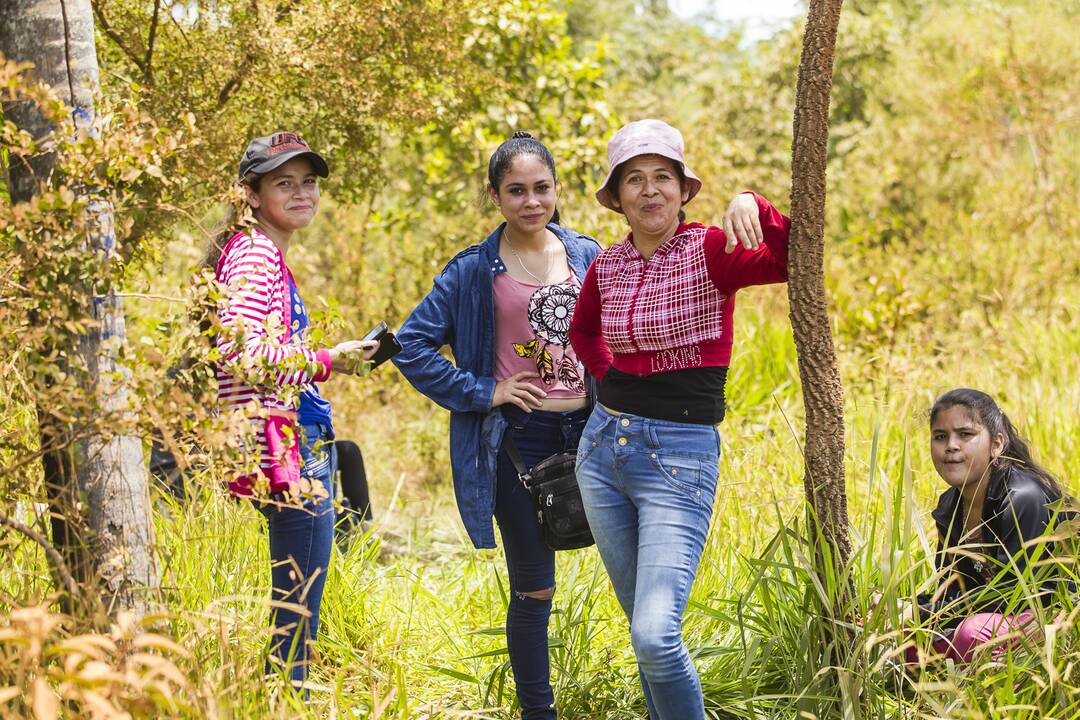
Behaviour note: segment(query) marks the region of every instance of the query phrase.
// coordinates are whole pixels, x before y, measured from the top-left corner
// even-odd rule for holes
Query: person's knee
[[[519,594],[524,598],[529,598],[540,601],[548,601],[552,599],[555,590],[554,586],[537,591],[525,592]]]
[[[672,630],[666,623],[646,622],[633,622],[631,628],[631,642],[639,663],[644,667],[654,669],[660,669],[669,665],[678,658],[682,644],[681,634],[678,629]]]
[[[973,615],[966,618],[959,624],[953,634],[951,642],[958,656],[965,662],[970,661],[971,657],[978,648],[994,638],[998,631],[999,626],[1005,625],[1003,617],[999,615],[986,613]]]

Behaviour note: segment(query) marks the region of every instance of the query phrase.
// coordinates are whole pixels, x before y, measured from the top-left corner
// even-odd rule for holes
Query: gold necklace
[[[511,252],[517,260],[522,269],[540,285],[546,285],[545,280],[538,277],[528,269],[512,244],[504,228],[502,234],[502,238]],[[554,261],[554,256],[548,253],[548,263],[544,273],[545,278],[549,275]]]

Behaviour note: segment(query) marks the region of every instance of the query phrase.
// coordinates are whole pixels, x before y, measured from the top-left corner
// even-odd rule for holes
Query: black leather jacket
[[[1044,485],[1039,478],[1009,463],[992,474],[983,507],[981,538],[960,542],[964,532],[962,496],[957,488],[951,488],[942,494],[932,515],[938,528],[939,544],[935,559],[936,568],[945,571],[946,590],[935,602],[931,602],[932,595],[920,595],[918,601],[924,617],[936,618],[936,624],[943,627],[955,626],[966,616],[979,612],[1001,612],[1008,606],[1017,581],[1032,560],[1044,559],[1053,553],[1053,542],[1037,543],[1025,547],[1026,542],[1044,535],[1048,527],[1065,519],[1065,513],[1056,506],[1061,496]],[[1054,566],[1040,564],[1034,573],[1036,594],[1044,602],[1054,594],[1058,579]]]

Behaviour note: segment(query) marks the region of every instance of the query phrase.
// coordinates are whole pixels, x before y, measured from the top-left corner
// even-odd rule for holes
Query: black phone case
[[[376,352],[370,360],[372,370],[401,351],[402,347],[393,333],[387,331],[383,333],[377,338],[380,344]]]
[[[365,341],[370,341],[372,340],[381,342],[382,338],[389,332],[385,322],[380,322],[361,339]]]
[[[398,353],[402,348],[395,335],[389,331],[385,322],[379,322],[368,334],[364,336],[363,340],[368,341],[377,341],[379,346],[375,353],[369,361],[371,364],[370,369],[374,369],[384,362]]]

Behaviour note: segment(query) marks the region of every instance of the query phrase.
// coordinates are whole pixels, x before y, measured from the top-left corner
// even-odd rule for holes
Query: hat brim
[[[298,157],[305,157],[311,162],[316,174],[323,178],[328,177],[329,173],[328,163],[317,153],[309,150],[294,150],[278,155],[248,169],[247,174],[256,174],[261,175],[269,172],[289,161]]]
[[[698,193],[702,186],[701,181],[677,154],[665,145],[660,143],[639,144],[631,153],[614,161],[595,195],[598,202],[605,207],[619,213],[624,212],[616,206],[615,199],[608,187],[609,183],[617,168],[635,157],[654,154],[670,159],[681,167],[688,189],[688,195],[683,205],[690,202]]]

